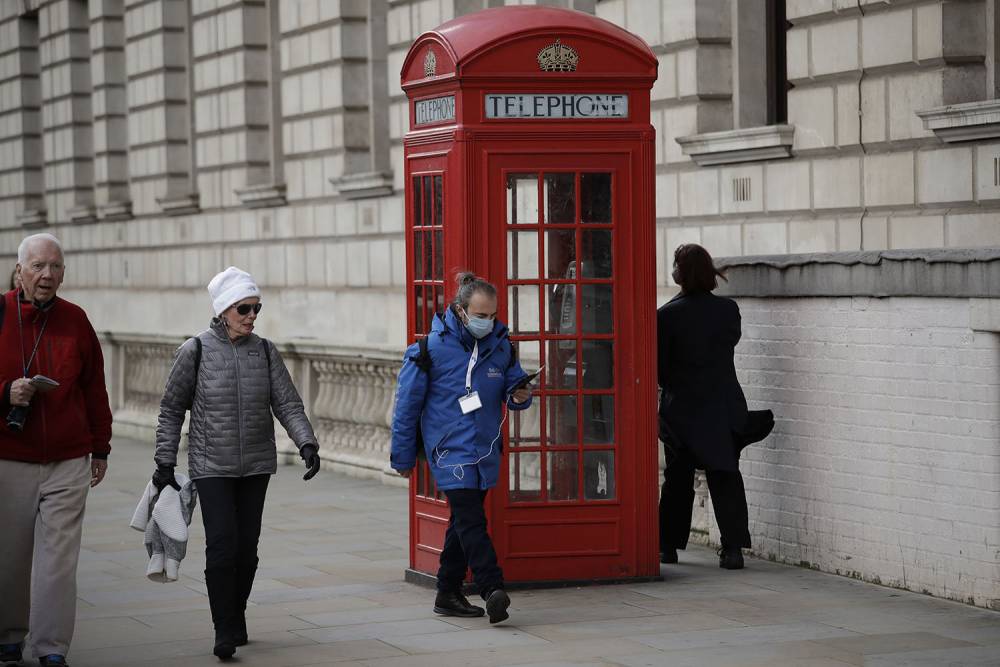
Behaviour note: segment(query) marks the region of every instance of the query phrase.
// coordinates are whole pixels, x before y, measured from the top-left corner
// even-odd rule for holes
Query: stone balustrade
[[[367,350],[339,348],[312,343],[289,343],[277,346],[302,396],[306,411],[319,438],[324,466],[350,474],[379,478],[388,483],[405,484],[388,466],[391,423],[396,376],[402,354],[389,350]],[[160,400],[175,350],[183,341],[183,337],[105,334],[102,338],[105,354],[109,393],[115,415],[115,434],[147,441],[152,445]],[[288,463],[297,461],[296,449],[280,425],[276,423],[276,439],[279,452]]]

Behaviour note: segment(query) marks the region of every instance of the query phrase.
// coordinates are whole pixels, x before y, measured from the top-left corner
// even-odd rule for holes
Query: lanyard
[[[475,344],[474,349],[470,357],[466,379],[466,385],[467,395],[472,393],[472,374],[479,357],[478,340]]]
[[[31,355],[25,362],[24,351],[24,347],[23,326],[20,301],[16,294],[15,299],[15,304],[17,308],[21,354],[23,369],[23,377],[27,379],[29,369],[35,357],[48,320],[48,313],[45,313],[41,329],[35,341]]]

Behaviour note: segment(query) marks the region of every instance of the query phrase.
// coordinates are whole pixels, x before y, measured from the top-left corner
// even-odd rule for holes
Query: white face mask
[[[494,327],[494,318],[480,318],[471,316],[463,308],[463,313],[466,319],[465,325],[471,335],[477,339],[481,339],[491,333]]]

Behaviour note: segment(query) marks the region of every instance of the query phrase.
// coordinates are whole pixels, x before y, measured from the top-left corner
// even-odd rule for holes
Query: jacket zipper
[[[230,338],[229,342],[234,354],[234,359],[236,366],[237,411],[239,446],[239,476],[242,477],[244,473],[244,439],[242,413],[242,397],[241,386],[240,365],[238,353],[235,345]]]

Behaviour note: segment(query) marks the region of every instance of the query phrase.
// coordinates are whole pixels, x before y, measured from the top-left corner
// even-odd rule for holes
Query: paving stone
[[[434,591],[405,583],[407,512],[406,490],[324,472],[305,485],[298,466],[279,469],[268,495],[260,548],[261,564],[247,614],[252,643],[238,651],[239,664],[290,667],[327,665],[377,667],[490,667],[496,665],[661,665],[703,667],[741,665],[829,667],[847,665],[995,665],[1000,643],[1000,613],[750,558],[743,572],[720,571],[714,551],[694,546],[681,553],[681,563],[662,568],[665,581],[639,585],[580,587],[512,592],[511,620],[493,627],[484,619],[441,618],[432,613]],[[108,480],[90,494],[78,575],[77,634],[70,656],[73,667],[128,665],[206,667],[220,664],[211,654],[213,632],[204,583],[204,531],[196,515],[179,582],[161,585],[145,578],[146,557],[141,534],[126,525],[151,470],[149,444],[116,439]]]

